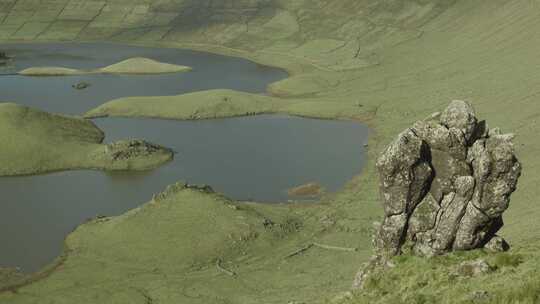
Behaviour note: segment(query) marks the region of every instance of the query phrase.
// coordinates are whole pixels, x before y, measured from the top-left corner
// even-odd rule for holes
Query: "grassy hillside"
[[[0,176],[6,176],[36,174],[62,170],[77,169],[128,170],[147,170],[156,167],[172,158],[172,151],[156,146],[154,151],[143,152],[144,148],[139,147],[124,141],[108,145],[102,144],[104,133],[90,121],[79,118],[48,113],[35,109],[11,103],[0,103],[0,143],[2,147],[0,151]],[[124,157],[126,151],[132,152],[132,157]]]
[[[471,0],[441,1],[309,0],[155,1],[53,1],[5,0],[0,3],[0,38],[5,41],[64,40],[108,40],[167,47],[186,47],[246,57],[262,63],[280,66],[292,72],[292,77],[270,86],[279,103],[288,103],[286,113],[329,118],[363,119],[372,126],[367,169],[338,194],[325,198],[319,206],[275,207],[252,205],[237,218],[234,212],[219,212],[222,200],[190,191],[170,197],[163,205],[147,204],[139,210],[103,223],[93,222],[82,226],[67,240],[68,254],[64,264],[45,278],[1,295],[0,302],[28,303],[41,301],[91,303],[95,299],[112,299],[120,303],[178,302],[233,303],[321,303],[348,289],[357,269],[370,255],[370,226],[381,214],[373,165],[373,158],[393,136],[413,122],[443,108],[451,99],[464,99],[472,102],[481,118],[487,119],[489,124],[517,134],[515,141],[517,154],[524,167],[523,174],[505,217],[505,226],[501,233],[514,247],[512,254],[522,254],[526,260],[518,265],[501,267],[494,274],[457,283],[447,280],[445,274],[458,262],[484,253],[474,253],[438,264],[415,260],[399,260],[393,273],[380,279],[379,289],[372,285],[373,297],[366,295],[342,301],[429,303],[437,299],[471,302],[465,295],[482,289],[495,296],[490,301],[504,303],[505,299],[517,299],[524,303],[533,303],[538,292],[538,237],[540,209],[534,202],[539,195],[540,163],[535,152],[540,149],[539,133],[540,49],[540,2],[526,0],[494,1]],[[312,248],[288,261],[282,256],[313,241],[363,249],[355,253]],[[145,242],[150,237],[132,238],[129,227],[158,223],[164,217],[166,224],[152,226],[150,231],[163,240],[157,244]],[[276,240],[266,230],[259,216],[271,218],[280,227],[295,227]],[[187,212],[207,224],[187,234],[180,232],[188,221],[173,221]],[[254,235],[236,248],[224,232],[255,231]],[[176,245],[183,240],[195,245],[192,250],[204,258],[196,260]],[[193,241],[193,234],[204,228],[212,240]],[[225,269],[233,269],[237,275],[232,277],[218,268],[215,261],[222,258]],[[178,256],[178,268],[170,267],[171,252]],[[161,216],[155,206],[175,209]],[[413,299],[420,289],[427,294]],[[254,228],[239,230],[236,224]],[[220,226],[224,218],[229,225]],[[410,283],[422,281],[422,286]]]
[[[84,120],[49,114],[14,104],[4,103],[0,105],[0,141],[3,147],[0,153],[1,173],[5,175],[28,174],[37,172],[50,171],[73,167],[82,167],[90,152],[99,148],[104,137],[104,133],[92,123]]]

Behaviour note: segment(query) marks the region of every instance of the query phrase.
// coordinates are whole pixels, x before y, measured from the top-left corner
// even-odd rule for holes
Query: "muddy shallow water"
[[[106,142],[127,138],[141,138],[173,148],[177,152],[174,160],[155,170],[144,172],[131,172],[68,171],[36,176],[18,177],[0,177],[0,245],[0,266],[19,266],[25,271],[34,271],[52,261],[60,252],[65,235],[86,219],[98,215],[117,215],[142,204],[168,185],[180,180],[191,183],[206,184],[234,199],[270,202],[284,202],[291,199],[286,192],[289,188],[311,182],[320,183],[327,191],[336,191],[363,168],[364,144],[367,140],[367,127],[361,124],[350,122],[307,119],[275,115],[263,115],[251,117],[198,121],[181,121],[150,119],[104,118],[93,121],[106,132]],[[142,56],[162,61],[192,66],[195,71],[186,73],[146,76],[123,76],[101,75],[66,77],[40,77],[0,76],[0,100],[16,102],[53,112],[80,114],[115,97],[145,95],[172,95],[205,89],[224,88],[263,93],[266,85],[287,75],[281,70],[261,66],[246,60],[191,51],[132,47],[108,44],[53,44],[41,45],[22,45],[0,46],[16,55],[16,69],[39,65],[90,68],[110,64],[129,57]],[[81,80],[91,83],[91,88],[75,91],[70,85]]]

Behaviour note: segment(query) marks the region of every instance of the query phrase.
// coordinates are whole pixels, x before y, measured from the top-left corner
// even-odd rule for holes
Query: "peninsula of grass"
[[[90,121],[85,119],[49,113],[11,103],[0,103],[0,143],[3,147],[0,151],[0,176],[29,175],[63,170],[84,169],[113,170],[146,170],[154,168],[172,159],[174,153],[166,148],[138,141],[122,141],[106,145],[102,143],[105,134]]]

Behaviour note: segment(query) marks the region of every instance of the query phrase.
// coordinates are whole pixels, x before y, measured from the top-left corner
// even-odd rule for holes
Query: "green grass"
[[[539,285],[540,257],[537,247],[518,248],[509,253],[487,253],[480,250],[456,253],[427,259],[418,257],[408,256],[397,257],[393,259],[395,267],[374,274],[366,283],[365,290],[359,291],[350,299],[342,301],[343,303],[466,303],[537,303],[540,299]],[[478,259],[483,259],[492,267],[493,271],[489,273],[472,277],[459,274],[456,270],[459,264],[465,261],[472,261]]]
[[[280,107],[284,105],[284,102],[272,97],[222,89],[218,89],[191,93],[175,96],[133,97],[126,97],[110,101],[86,113],[85,117],[119,116],[130,117],[153,117],[171,119],[203,119],[249,115],[278,112]]]
[[[58,115],[54,115],[11,103],[2,103],[0,107],[0,141],[3,147],[0,152],[0,172],[4,175],[16,175],[59,170],[74,167],[83,167],[84,162],[88,162],[88,154],[100,147],[104,136],[103,132],[96,127],[90,122],[85,120]]]
[[[164,47],[183,47],[249,58],[260,63],[286,68],[293,76],[270,86],[273,97],[251,96],[236,92],[212,91],[172,97],[120,99],[92,111],[87,115],[160,116],[171,118],[209,118],[271,112],[335,119],[342,118],[364,120],[372,128],[366,170],[339,193],[327,196],[316,206],[269,206],[248,204],[249,212],[225,209],[214,196],[187,191],[161,205],[170,212],[158,212],[150,205],[106,222],[95,222],[82,226],[68,238],[68,245],[78,249],[68,253],[66,264],[48,276],[18,290],[18,294],[5,293],[0,296],[0,303],[64,302],[91,303],[99,302],[144,303],[149,295],[158,303],[286,303],[290,302],[323,303],[348,290],[357,269],[371,254],[371,223],[381,216],[374,163],[375,157],[394,136],[417,120],[442,109],[454,98],[473,102],[480,118],[487,119],[490,126],[516,133],[515,146],[524,171],[505,217],[505,226],[500,234],[516,249],[502,256],[473,252],[427,260],[411,257],[402,257],[396,267],[374,281],[368,294],[355,296],[349,303],[400,303],[467,302],[472,291],[487,291],[493,303],[535,303],[540,289],[537,253],[540,209],[535,202],[540,195],[540,161],[537,157],[540,109],[537,99],[540,95],[540,11],[536,2],[523,0],[499,1],[466,0],[446,1],[305,0],[258,2],[231,1],[204,6],[208,2],[173,0],[152,2],[124,1],[107,4],[101,12],[93,6],[88,9],[69,6],[64,14],[70,20],[60,18],[49,21],[36,40],[103,40]],[[24,9],[13,9],[11,4],[0,5],[0,15],[6,14],[0,25],[0,40],[14,41],[34,35],[33,22],[49,4],[47,0],[38,5],[19,0]],[[479,256],[487,258],[497,269],[489,275],[466,279],[451,278],[448,273],[458,262]],[[289,260],[282,257],[314,241],[331,245],[362,248],[357,254],[341,253],[314,248]],[[254,224],[262,217],[270,217],[280,228],[288,217],[303,223],[297,232],[269,232]],[[215,261],[220,256],[224,267],[239,274],[234,279],[216,270]],[[250,232],[232,248],[227,233],[237,234]],[[164,110],[150,109],[145,100],[160,103]],[[220,98],[230,95],[233,103],[226,103]],[[188,251],[183,243],[194,245]]]
[[[152,154],[152,156],[113,161],[106,144],[102,144],[104,133],[90,121],[80,118],[48,113],[35,109],[11,103],[0,103],[0,143],[2,147],[0,151],[0,176],[6,176],[36,174],[62,170],[79,169],[91,169],[112,170],[125,169],[138,170],[154,168],[171,159],[172,152],[164,151]]]
[[[95,219],[81,226],[66,239],[67,258],[45,279],[18,289],[16,293],[5,292],[0,297],[0,303],[41,303],[45,300],[54,303],[71,303],[75,298],[77,303],[118,302],[144,303],[145,296],[152,298],[154,302],[207,303],[240,303],[251,302],[262,296],[268,299],[267,303],[282,303],[287,300],[302,299],[316,299],[322,287],[336,292],[347,286],[343,271],[363,258],[364,253],[335,252],[314,248],[302,255],[287,258],[288,254],[315,238],[314,232],[319,224],[316,219],[309,216],[309,212],[300,212],[293,206],[269,206],[254,204],[237,204],[219,195],[192,188],[186,188],[179,183],[143,206],[118,217]],[[341,270],[334,273],[325,273],[325,265],[346,261],[335,268]],[[219,269],[216,264],[219,259],[223,268],[237,274],[232,277]],[[282,291],[293,287],[297,290],[294,294]],[[308,261],[318,259],[320,264],[311,265]],[[355,269],[348,269],[348,277],[352,276]],[[308,206],[298,206],[302,208],[313,209]]]

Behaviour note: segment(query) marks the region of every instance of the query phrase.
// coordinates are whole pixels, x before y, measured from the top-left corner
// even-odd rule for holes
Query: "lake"
[[[44,175],[17,177],[0,177],[0,240],[2,247],[0,254],[0,267],[17,266],[27,272],[35,271],[49,263],[60,253],[64,237],[84,220],[97,215],[118,215],[151,199],[152,195],[163,190],[168,185],[181,180],[194,184],[205,184],[233,199],[274,203],[308,199],[288,196],[288,188],[311,182],[319,183],[329,192],[337,191],[362,170],[368,130],[365,125],[354,122],[321,120],[275,115],[263,115],[250,117],[195,121],[182,121],[134,118],[102,118],[93,120],[106,134],[106,142],[129,138],[140,138],[172,148],[176,152],[174,160],[154,170],[143,172],[104,172],[87,170],[58,172]],[[15,102],[52,112],[71,114],[81,114],[113,98],[128,96],[173,95],[207,89],[225,88],[263,94],[267,85],[288,76],[284,71],[259,65],[243,59],[184,50],[137,47],[112,44],[30,44],[0,45],[3,49],[16,56],[11,72],[32,66],[61,66],[79,68],[93,68],[114,63],[130,57],[141,56],[165,62],[191,66],[195,70],[186,73],[155,75],[97,75],[58,77],[28,77],[13,75],[0,76],[0,100]],[[70,86],[79,81],[87,81],[92,85],[84,90],[75,90]]]

